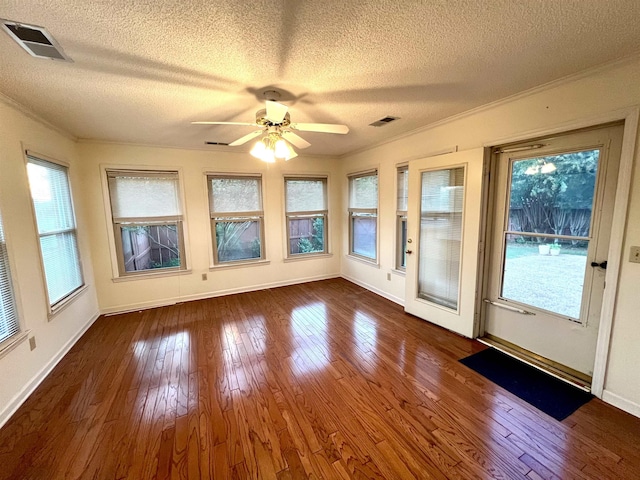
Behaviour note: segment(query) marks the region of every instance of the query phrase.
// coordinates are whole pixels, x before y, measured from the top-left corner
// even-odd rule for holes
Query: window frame
[[[378,218],[379,200],[379,171],[377,167],[369,170],[348,174],[348,204],[349,242],[348,255],[352,257],[378,266],[379,252],[379,222]],[[359,217],[368,218],[374,218],[376,227],[375,242],[375,257],[370,257],[354,252],[354,245],[353,226],[354,220]],[[356,178],[375,176],[377,188],[376,208],[357,208],[351,206],[353,189],[353,182]]]
[[[329,254],[328,235],[329,228],[328,223],[328,176],[324,175],[284,175],[284,209],[286,236],[286,259],[299,259],[303,258]],[[291,245],[290,220],[295,219],[303,219],[306,218],[323,218],[323,250],[321,251],[291,254]],[[287,211],[287,181],[321,181],[323,188],[323,201],[324,209],[320,210],[298,211]]]
[[[9,331],[13,330],[13,332],[5,338],[0,341],[0,358],[10,351],[28,337],[29,330],[25,330],[22,320],[21,306],[18,301],[20,297],[18,287],[14,271],[10,266],[14,263],[9,245],[11,242],[7,233],[1,210],[0,213],[0,230],[3,232],[0,235],[0,262],[4,263],[6,277],[8,290],[7,295],[0,294],[2,296],[10,301],[8,308],[13,310],[13,315],[15,318],[15,328],[10,328],[11,322],[6,322],[5,328]]]
[[[407,225],[408,209],[408,164],[398,165],[396,171],[396,187],[397,191],[396,200],[396,243],[395,270],[406,273],[406,254],[407,246],[406,241],[408,237]],[[400,209],[399,200],[399,187],[400,175],[404,173],[406,175],[407,205],[405,210]]]
[[[266,262],[265,233],[264,208],[264,197],[263,178],[262,174],[240,173],[213,173],[209,172],[205,174],[207,186],[207,196],[211,235],[211,240],[213,256],[213,267],[218,268],[239,265],[248,265]],[[216,234],[216,227],[218,223],[238,223],[250,221],[254,221],[258,222],[258,237],[260,244],[260,257],[253,258],[223,261],[219,261],[218,248]],[[258,180],[258,194],[260,210],[235,212],[216,212],[212,211],[213,198],[212,179],[253,179]]]
[[[185,216],[184,211],[180,170],[174,169],[144,169],[133,167],[129,168],[122,166],[104,167],[106,190],[106,197],[108,205],[108,213],[112,231],[115,250],[117,267],[115,271],[117,279],[128,279],[149,276],[159,276],[187,272],[186,243],[184,223]],[[179,203],[181,215],[175,215],[148,217],[115,217],[111,198],[110,179],[125,175],[131,177],[171,177],[175,175],[178,191],[176,192]],[[122,242],[122,227],[133,226],[143,227],[152,226],[168,226],[175,225],[178,238],[178,248],[180,259],[180,266],[155,268],[141,270],[127,271],[124,256],[124,250]]]
[[[38,240],[38,249],[43,282],[46,299],[49,318],[62,309],[86,288],[85,278],[80,246],[75,205],[73,191],[70,178],[70,166],[67,162],[60,161],[39,153],[26,149],[25,152],[25,167],[27,170],[27,177],[35,230]],[[31,189],[31,185],[27,167],[31,163],[37,164],[39,162],[53,165],[53,169],[62,170],[65,174],[69,196],[69,203],[71,207],[71,215],[73,222],[73,228],[68,228],[44,233],[40,233],[36,211],[36,207]],[[81,281],[79,285],[65,294],[63,297],[52,303],[48,286],[47,281],[45,264],[41,241],[43,237],[53,236],[69,233],[73,234],[75,241],[75,249],[76,259]]]

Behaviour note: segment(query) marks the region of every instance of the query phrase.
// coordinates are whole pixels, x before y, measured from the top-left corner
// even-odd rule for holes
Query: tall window
[[[326,193],[327,181],[326,177],[318,178],[303,178],[290,177],[285,178],[286,218],[288,245],[288,256],[294,256],[327,252],[326,238],[327,216],[327,202]]]
[[[423,172],[421,180],[421,212],[418,293],[418,297],[455,310],[458,308],[460,263],[462,243],[462,228],[464,189],[464,166],[450,169]]]
[[[0,218],[0,343],[19,333],[20,329],[11,280],[11,276],[1,217]]]
[[[114,234],[120,275],[125,276],[135,274],[185,269],[183,230],[183,219],[179,191],[178,171],[145,171],[107,170]]]
[[[406,271],[406,257],[407,233],[407,215],[408,193],[408,168],[406,165],[397,168],[397,196],[396,229],[396,270]]]
[[[262,183],[261,176],[208,175],[208,181],[210,212],[214,251],[214,263],[219,264],[253,261],[264,259],[263,230]]]
[[[77,242],[77,231],[69,184],[67,167],[28,154],[27,169],[31,193],[36,219],[49,303],[51,309],[84,285]]]
[[[349,218],[350,254],[375,262],[377,258],[377,218],[378,196],[378,174],[376,170],[349,176]]]

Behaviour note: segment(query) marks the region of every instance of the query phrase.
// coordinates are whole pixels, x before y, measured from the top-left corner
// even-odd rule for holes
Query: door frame
[[[604,291],[596,349],[591,388],[591,392],[600,399],[603,395],[605,378],[608,359],[620,270],[623,253],[623,245],[632,179],[632,173],[640,114],[640,107],[635,107],[613,111],[604,114],[518,134],[483,143],[484,147],[491,148],[510,143],[523,142],[539,138],[618,121],[624,121],[624,128],[612,223],[605,283],[607,287]],[[494,198],[495,179],[489,179],[494,167],[496,155],[492,153],[490,162],[485,163],[486,169],[483,173],[483,200],[481,226],[482,226],[478,272],[479,291],[483,293],[476,298],[476,310],[480,316],[480,326],[478,334],[483,335],[485,331],[485,308],[482,301],[488,287],[488,276],[490,248],[487,248],[492,230],[487,227],[493,223],[492,205]]]

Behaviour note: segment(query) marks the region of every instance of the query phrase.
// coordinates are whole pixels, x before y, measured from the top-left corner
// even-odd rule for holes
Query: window
[[[406,270],[407,221],[408,185],[408,168],[406,165],[397,168],[397,201],[396,224],[396,269],[402,271]]]
[[[7,251],[5,242],[1,216],[0,219],[0,343],[19,333],[20,329],[15,301],[13,291]]]
[[[458,309],[460,265],[462,242],[462,227],[465,171],[463,167],[449,169],[423,172],[421,180],[421,203],[418,296],[426,300],[454,310]]]
[[[349,254],[376,262],[377,258],[377,218],[378,196],[378,177],[377,170],[349,176]]]
[[[288,244],[288,253],[290,257],[309,254],[326,253],[327,202],[326,191],[327,181],[326,177],[318,178],[305,178],[287,177],[285,181],[285,210]]]
[[[214,264],[254,261],[264,259],[263,231],[263,221],[261,176],[242,176],[208,175],[208,183],[211,225],[214,250]]]
[[[67,167],[35,157],[27,152],[27,170],[39,237],[40,248],[44,269],[49,305],[53,308],[83,286],[83,279],[77,241],[77,233],[69,183]]]
[[[145,171],[107,170],[107,175],[116,248],[120,276],[185,269],[183,229],[183,219],[179,191],[178,171]]]

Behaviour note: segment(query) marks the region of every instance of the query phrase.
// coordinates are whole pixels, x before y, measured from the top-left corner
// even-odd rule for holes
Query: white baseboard
[[[343,274],[341,277],[364,288],[373,292],[399,305],[404,307],[404,298],[397,297],[375,287],[359,280]]]
[[[631,401],[624,398],[605,389],[602,395],[602,400],[635,416],[640,418],[640,404]]]
[[[5,408],[0,413],[0,429],[5,424],[42,382],[82,336],[93,324],[100,316],[100,312],[95,312],[80,330],[64,344],[61,348],[23,388],[10,400]]]
[[[160,307],[188,301],[200,300],[234,294],[243,293],[304,283],[335,278],[339,278],[340,274],[330,274],[268,283],[250,286],[246,286],[229,289],[183,296],[124,305],[102,309],[101,313],[107,315],[111,315]]]

